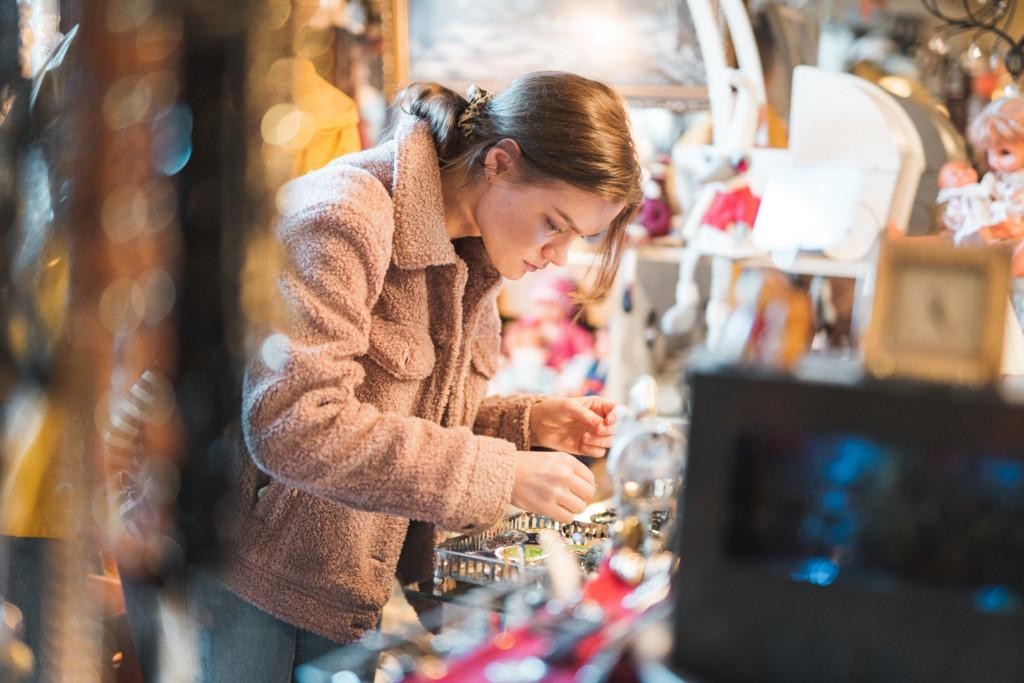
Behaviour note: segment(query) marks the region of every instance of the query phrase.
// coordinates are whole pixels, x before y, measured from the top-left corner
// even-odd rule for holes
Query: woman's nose
[[[561,267],[565,265],[567,261],[567,254],[572,240],[556,240],[546,246],[542,253],[546,261],[550,262],[557,266]]]

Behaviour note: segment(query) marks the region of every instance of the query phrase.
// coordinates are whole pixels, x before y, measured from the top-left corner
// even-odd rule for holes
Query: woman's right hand
[[[516,455],[516,470],[511,499],[512,505],[527,511],[548,516],[563,524],[571,523],[575,515],[583,511],[595,494],[596,487],[593,473],[575,457],[563,452],[551,451],[547,452],[519,451]]]

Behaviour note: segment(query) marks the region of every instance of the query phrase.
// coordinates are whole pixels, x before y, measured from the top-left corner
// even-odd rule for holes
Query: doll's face
[[[968,164],[961,162],[950,162],[941,167],[939,178],[939,185],[943,188],[961,187],[978,182],[977,172]]]
[[[995,172],[1011,172],[1021,170],[1024,166],[1024,141],[1019,142],[1005,142],[993,145],[988,148],[986,156],[987,164]]]

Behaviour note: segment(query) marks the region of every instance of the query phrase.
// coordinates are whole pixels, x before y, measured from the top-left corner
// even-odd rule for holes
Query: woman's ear
[[[496,143],[487,153],[484,160],[485,177],[489,180],[493,180],[515,169],[516,165],[522,154],[519,144],[512,139],[506,138]]]

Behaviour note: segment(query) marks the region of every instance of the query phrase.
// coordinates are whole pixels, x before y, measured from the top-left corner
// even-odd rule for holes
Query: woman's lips
[[[527,261],[523,260],[523,262],[529,272],[533,272],[539,270],[540,270],[540,268]]]

